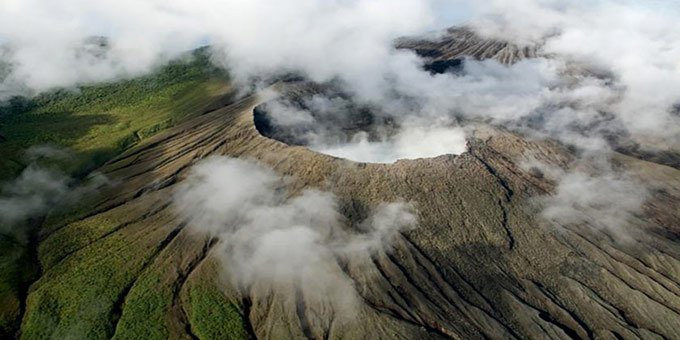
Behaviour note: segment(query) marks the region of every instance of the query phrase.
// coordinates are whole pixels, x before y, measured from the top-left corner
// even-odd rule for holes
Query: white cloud
[[[626,241],[631,237],[630,228],[636,215],[641,213],[641,208],[648,196],[648,190],[644,186],[623,173],[608,172],[596,174],[575,171],[563,174],[559,179],[555,195],[544,198],[545,209],[541,212],[543,217],[562,226],[584,224],[591,227],[603,230],[619,241]]]
[[[622,98],[608,108],[619,117],[628,130],[644,140],[670,144],[677,148],[679,142],[680,126],[677,116],[670,114],[670,108],[680,101],[676,90],[680,85],[680,23],[676,20],[680,10],[680,5],[674,1],[633,2],[629,1],[594,1],[526,0],[509,2],[500,0],[478,5],[480,12],[484,13],[481,19],[474,21],[474,26],[487,35],[512,40],[544,42],[543,52],[555,54],[610,72],[616,85],[622,89]]]
[[[68,188],[70,179],[62,174],[47,169],[34,166],[28,166],[14,181],[4,184],[0,198],[0,221],[3,226],[7,228],[30,217],[36,216],[47,211],[53,204],[58,202],[61,197],[68,192]]]
[[[606,0],[594,1],[535,0],[478,2],[454,1],[448,4],[437,0],[338,0],[301,2],[296,0],[202,1],[64,0],[57,5],[47,0],[8,0],[0,13],[0,36],[12,50],[9,57],[15,70],[0,84],[0,91],[7,96],[29,88],[37,91],[138,74],[202,41],[209,41],[218,48],[216,61],[229,67],[236,78],[244,81],[251,77],[297,70],[316,81],[343,79],[347,90],[362,100],[373,102],[404,115],[447,115],[456,109],[460,113],[513,121],[526,116],[536,107],[554,103],[555,93],[551,87],[563,70],[555,67],[556,61],[538,60],[505,67],[488,62],[468,62],[465,76],[432,75],[420,69],[421,61],[411,52],[395,50],[392,45],[395,38],[422,33],[440,25],[441,12],[456,12],[458,7],[470,17],[469,24],[485,34],[522,42],[543,41],[544,52],[557,54],[611,73],[620,100],[591,103],[584,110],[606,108],[639,140],[667,146],[677,146],[678,118],[669,113],[669,108],[680,100],[674,90],[680,86],[680,26],[675,19],[678,7],[669,2],[656,2],[652,5]],[[105,59],[82,52],[82,40],[94,35],[108,35],[112,43]],[[595,91],[609,91],[613,85],[607,83],[592,87],[593,79],[576,80],[576,87],[588,86]],[[420,104],[404,107],[404,96]],[[583,118],[579,112],[570,112],[575,122]]]
[[[219,60],[229,66],[235,75],[240,78],[293,69],[301,69],[317,80],[333,78],[341,68],[349,78],[366,79],[365,73],[379,75],[378,61],[388,59],[394,52],[388,47],[393,38],[422,30],[435,22],[430,1],[414,0],[389,1],[385,0],[341,0],[300,2],[295,0],[267,0],[237,1],[203,0],[199,1],[177,0],[171,2],[158,0],[103,0],[99,1],[67,0],[56,3],[46,0],[6,0],[0,13],[0,39],[13,49],[14,74],[10,77],[37,91],[60,86],[69,86],[139,73],[148,70],[164,56],[172,56],[189,49],[200,41],[208,41],[222,48],[229,60]],[[111,49],[106,58],[96,60],[84,58],[76,53],[85,38],[95,35],[105,35],[111,38]],[[4,88],[10,84],[3,81]]]
[[[0,232],[10,232],[15,225],[24,222],[29,218],[38,217],[57,207],[61,208],[74,203],[83,196],[93,191],[107,183],[106,178],[100,174],[93,174],[82,184],[56,168],[45,165],[43,160],[68,160],[73,155],[65,150],[43,145],[30,148],[26,151],[25,159],[29,164],[16,179],[3,183],[0,188]]]
[[[314,289],[309,290],[309,285],[298,286],[306,295],[310,295],[321,301],[346,308],[352,305],[356,295],[350,279],[338,268],[336,257],[367,256],[375,252],[389,249],[390,240],[400,231],[415,226],[416,220],[411,207],[404,203],[389,203],[377,207],[363,224],[361,232],[348,230],[343,217],[339,214],[336,199],[332,194],[310,189],[290,198],[280,185],[285,181],[270,170],[251,162],[223,157],[211,157],[194,166],[190,175],[177,189],[175,199],[177,211],[182,216],[188,218],[196,231],[209,233],[220,238],[222,242],[220,256],[224,261],[225,267],[238,284],[253,285],[269,285],[288,284],[299,285],[303,282],[315,282]]]

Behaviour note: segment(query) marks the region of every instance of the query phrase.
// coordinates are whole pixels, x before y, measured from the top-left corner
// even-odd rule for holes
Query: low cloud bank
[[[628,1],[601,0],[591,2],[555,0],[490,1],[486,2],[418,0],[324,1],[299,2],[295,0],[217,1],[106,0],[102,1],[66,0],[56,6],[47,0],[9,0],[0,13],[0,42],[4,64],[0,71],[0,96],[6,97],[29,90],[33,92],[140,74],[202,42],[214,45],[214,62],[229,69],[235,81],[245,84],[251,80],[294,72],[320,83],[336,81],[359,100],[382,107],[396,116],[439,117],[455,114],[491,119],[511,125],[531,115],[533,123],[546,118],[539,111],[557,111],[543,124],[529,126],[534,131],[553,133],[573,124],[587,126],[594,121],[610,130],[630,134],[636,141],[659,148],[679,147],[680,119],[673,109],[680,101],[675,89],[680,87],[680,48],[680,25],[676,19],[680,6],[670,1],[658,1],[646,4]],[[394,49],[394,40],[404,36],[416,36],[441,27],[440,13],[466,11],[468,26],[484,36],[525,44],[540,44],[540,53],[552,59],[541,58],[507,66],[486,62],[466,62],[464,76],[433,75],[422,69],[423,62],[414,52]],[[571,133],[570,142],[578,143],[582,138]]]
[[[513,121],[537,105],[554,103],[541,101],[543,92],[553,93],[552,80],[565,72],[544,59],[503,67],[493,64],[471,62],[466,65],[466,76],[432,75],[422,69],[422,60],[412,52],[394,49],[394,40],[404,36],[416,36],[439,27],[439,12],[468,12],[468,26],[484,36],[525,44],[539,44],[542,54],[583,66],[604,78],[576,74],[568,80],[588,98],[571,98],[585,101],[587,108],[561,112],[565,123],[581,121],[584,112],[594,105],[613,116],[617,124],[642,142],[677,147],[680,125],[673,109],[680,101],[675,89],[680,87],[680,47],[680,23],[676,20],[680,6],[671,1],[639,2],[606,0],[592,1],[537,0],[476,2],[423,0],[315,1],[301,3],[295,0],[217,1],[105,0],[101,1],[65,0],[57,6],[46,0],[8,0],[0,14],[0,60],[0,96],[6,97],[29,90],[33,92],[139,74],[201,43],[213,44],[215,52],[214,61],[230,70],[235,80],[241,82],[295,71],[318,83],[339,80],[348,92],[396,113],[411,115],[448,115],[451,111]]]
[[[555,0],[540,1],[526,0],[509,2],[497,0],[476,5],[480,16],[471,23],[475,29],[485,36],[541,45],[544,53],[565,58],[610,75],[608,87],[619,89],[619,98],[607,105],[608,111],[617,116],[628,131],[637,136],[643,141],[660,143],[677,148],[680,141],[680,121],[672,109],[680,100],[676,90],[680,85],[680,44],[680,22],[676,19],[680,11],[680,4],[676,1],[603,1],[571,2]],[[516,18],[532,18],[528,20],[520,20]]]
[[[349,311],[355,303],[356,293],[351,281],[338,266],[338,259],[369,255],[379,251],[389,250],[391,241],[401,231],[414,227],[417,221],[411,206],[403,202],[385,203],[373,210],[368,218],[359,224],[359,230],[349,230],[343,216],[339,213],[337,200],[332,194],[316,190],[307,190],[296,196],[289,197],[284,188],[285,180],[270,170],[252,162],[224,157],[211,157],[194,166],[190,175],[176,190],[175,202],[178,213],[189,219],[196,231],[208,233],[219,238],[221,242],[219,257],[223,259],[226,269],[239,286],[264,285],[293,285],[302,290],[306,297],[315,302],[328,303],[339,309]]]

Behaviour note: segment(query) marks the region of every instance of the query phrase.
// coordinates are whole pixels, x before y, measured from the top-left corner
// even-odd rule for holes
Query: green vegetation
[[[35,262],[34,254],[27,250],[25,245],[27,241],[23,240],[19,241],[14,237],[10,237],[0,234],[0,338],[8,338],[11,331],[16,325],[21,312],[23,295],[21,289],[28,282],[37,274],[37,269],[35,265],[31,265]]]
[[[81,157],[75,162],[68,165],[68,171],[77,174],[83,174],[98,166],[128,147],[180,121],[190,115],[200,113],[200,109],[206,105],[206,101],[227,87],[225,75],[210,65],[206,49],[199,49],[188,58],[170,63],[151,75],[133,79],[104,84],[82,87],[76,90],[58,90],[31,98],[14,98],[7,104],[0,107],[0,150],[3,156],[0,162],[0,182],[14,177],[25,167],[22,155],[26,148],[36,145],[49,144],[73,149]]]
[[[123,314],[117,326],[114,339],[133,339],[137,338],[152,339],[169,339],[169,334],[166,319],[168,314],[172,307],[173,297],[171,288],[174,282],[163,282],[163,273],[158,271],[161,269],[169,270],[169,268],[161,267],[150,273],[143,273],[136,282],[128,297],[127,297]]]
[[[184,238],[180,236],[171,243],[158,257],[154,264],[139,276],[126,299],[122,315],[117,325],[114,339],[162,339],[175,338],[188,332],[202,339],[248,339],[239,306],[230,301],[223,293],[217,281],[217,274],[214,260],[207,259],[199,264],[197,270],[192,272],[189,280],[185,281],[184,271],[191,268],[179,269],[187,258],[198,257],[197,251],[201,249],[200,240]],[[184,328],[186,321],[190,324],[189,328]],[[207,266],[211,271],[204,270]],[[180,295],[185,298],[180,300]]]
[[[54,161],[55,165],[76,178],[81,178],[131,146],[141,143],[147,138],[192,116],[202,114],[213,101],[228,94],[230,90],[227,75],[210,64],[208,51],[203,47],[179,60],[171,62],[147,76],[72,89],[60,89],[30,98],[16,97],[0,106],[0,184],[17,176],[27,165],[23,155],[30,146],[47,144],[72,150],[76,154],[73,159]],[[17,330],[28,285],[41,273],[36,260],[37,255],[35,238],[40,224],[31,222],[32,228],[27,225],[0,229],[0,338],[9,337]],[[85,295],[92,283],[77,281],[93,279],[83,276],[70,282],[54,282],[65,290],[72,290],[77,296],[51,296],[37,294],[39,303],[45,305],[46,319],[35,323],[48,330],[58,320],[52,319],[68,311],[55,312],[50,306],[57,308],[62,302],[97,296],[106,292],[95,291]],[[123,260],[112,264],[105,270],[114,271],[139,259],[109,257],[109,247],[103,247],[108,251],[100,256],[102,261]],[[117,283],[126,285],[138,273],[126,271]],[[99,265],[82,269],[94,276],[106,274]],[[51,265],[63,254],[40,254]],[[97,235],[96,230],[109,228],[108,223],[84,229]],[[87,238],[82,241],[68,239],[79,247],[94,240]],[[96,331],[98,336],[110,335],[110,329]],[[111,296],[100,301],[112,304],[116,297]],[[70,315],[75,323],[82,315]],[[76,330],[61,330],[67,333],[80,333]],[[82,287],[84,291],[74,291],[72,287]],[[131,256],[136,251],[124,252]],[[81,265],[86,266],[90,262],[84,261]],[[104,283],[108,278],[101,276]]]
[[[245,330],[244,326],[243,317],[238,306],[229,302],[219,290],[217,287],[206,287],[198,285],[191,289],[191,294],[193,313],[189,321],[193,328],[193,332],[201,339],[249,339],[248,335]]]
[[[106,339],[112,336],[125,294],[142,272],[154,259],[163,246],[160,240],[166,239],[172,232],[173,228],[170,217],[128,226],[125,231],[120,231],[92,243],[45,272],[33,289],[27,301],[27,311],[22,324],[22,336],[31,339],[56,338]]]
[[[187,312],[193,333],[200,339],[249,339],[244,321],[244,317],[241,313],[241,307],[232,301],[224,295],[222,286],[217,282],[219,266],[215,259],[208,259],[203,263],[194,280],[187,283],[186,300]]]

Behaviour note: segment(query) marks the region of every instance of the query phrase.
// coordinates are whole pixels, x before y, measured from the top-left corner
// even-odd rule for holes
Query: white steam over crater
[[[293,145],[303,145],[317,152],[358,162],[373,163],[393,163],[401,159],[433,158],[442,155],[457,155],[466,151],[467,145],[465,130],[448,117],[422,118],[413,118],[405,119],[402,113],[386,112],[379,106],[363,104],[361,100],[344,94],[334,93],[332,89],[326,88],[320,93],[303,95],[299,94],[274,100],[263,105],[255,110],[255,125],[259,132],[268,137]],[[300,85],[303,93],[308,85]]]
[[[461,127],[410,127],[399,131],[396,135],[385,140],[375,141],[369,141],[367,133],[357,133],[349,142],[335,145],[309,145],[312,150],[322,153],[359,162],[376,163],[392,163],[402,159],[408,159],[429,158],[447,154],[457,155],[467,151],[465,133]]]

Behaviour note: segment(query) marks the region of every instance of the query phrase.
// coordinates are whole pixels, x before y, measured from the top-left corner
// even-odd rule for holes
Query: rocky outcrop
[[[397,48],[413,50],[427,61],[425,68],[434,73],[441,73],[459,69],[465,57],[479,60],[494,59],[503,64],[509,65],[526,58],[532,58],[539,55],[538,46],[523,46],[500,40],[486,39],[469,29],[464,28],[450,28],[443,34],[432,39],[402,39],[396,43]]]

